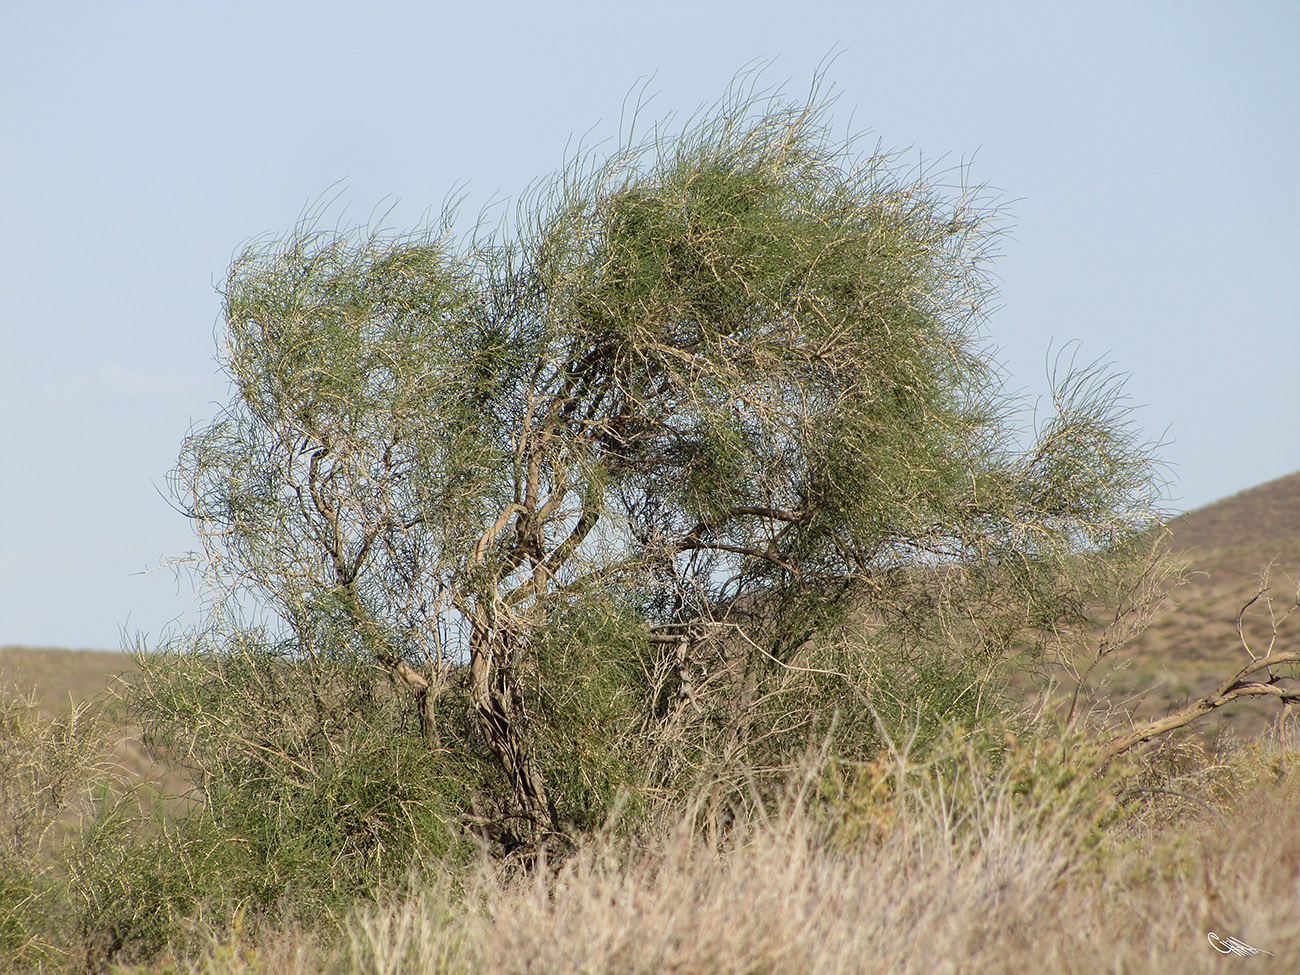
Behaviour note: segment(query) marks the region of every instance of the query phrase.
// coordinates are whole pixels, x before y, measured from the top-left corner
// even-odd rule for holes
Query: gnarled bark
[[[534,849],[547,837],[561,834],[555,811],[548,797],[544,776],[534,754],[526,709],[513,672],[507,663],[509,649],[502,638],[494,635],[480,623],[476,623],[471,656],[471,692],[477,718],[490,750],[501,764],[509,780],[515,808],[509,813],[516,822],[503,831],[514,839],[509,845]]]

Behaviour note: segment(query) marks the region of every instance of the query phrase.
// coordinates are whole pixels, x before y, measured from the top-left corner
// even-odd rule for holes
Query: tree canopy
[[[1153,457],[1130,424],[1119,383],[1095,368],[1063,376],[1029,444],[983,329],[992,291],[987,270],[1001,220],[995,199],[978,188],[947,186],[891,154],[832,137],[828,99],[757,96],[741,83],[708,113],[599,155],[582,154],[524,198],[513,222],[459,237],[445,224],[412,234],[320,229],[313,221],[240,253],[224,286],[229,407],[185,442],[175,493],[201,535],[213,599],[208,628],[186,646],[218,660],[278,659],[280,664],[243,671],[244,761],[308,767],[337,751],[376,696],[393,701],[390,732],[445,758],[465,787],[452,805],[509,845],[529,845],[600,820],[618,790],[665,790],[703,768],[781,761],[818,734],[852,735],[863,749],[884,712],[968,713],[986,705],[985,677],[1011,653],[1048,647],[1082,628],[1143,564],[1142,540],[1157,518]],[[174,723],[212,730],[201,694],[155,704]]]

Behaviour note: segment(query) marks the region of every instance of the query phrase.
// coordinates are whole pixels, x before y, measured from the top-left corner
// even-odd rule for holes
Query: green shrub
[[[895,829],[929,829],[957,846],[976,841],[992,827],[1006,827],[1068,839],[1081,860],[1097,847],[1125,813],[1117,797],[1123,774],[1119,768],[1103,769],[1085,738],[992,718],[972,727],[951,724],[928,742],[916,736],[893,740],[870,762],[851,762],[832,754],[819,781],[824,803],[821,808],[834,842],[842,846],[886,842]]]
[[[412,868],[445,859],[463,839],[459,818],[467,812],[475,781],[463,739],[444,741],[436,748],[413,720],[399,686],[375,686],[370,675],[359,676],[347,661],[299,661],[256,641],[250,633],[235,652],[159,653],[142,656],[132,699],[151,744],[191,772],[198,809],[175,823],[182,835],[196,824],[238,853],[229,885],[239,898],[269,909],[282,902],[306,914],[334,908],[358,895],[406,876]],[[452,688],[448,700],[464,694]]]

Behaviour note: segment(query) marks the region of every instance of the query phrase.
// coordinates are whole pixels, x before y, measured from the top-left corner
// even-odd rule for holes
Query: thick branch
[[[1103,749],[1101,759],[1104,764],[1135,745],[1188,724],[1200,716],[1242,697],[1275,696],[1285,703],[1300,703],[1300,689],[1289,690],[1274,683],[1275,677],[1266,682],[1244,680],[1250,675],[1275,665],[1300,663],[1300,651],[1264,657],[1253,660],[1220,685],[1213,693],[1165,717],[1143,723],[1130,731],[1111,740]]]
[[[484,560],[487,548],[493,543],[505,528],[511,516],[526,509],[517,502],[512,502],[506,506],[492,526],[485,531],[475,545],[471,558],[471,565],[481,564]]]
[[[541,563],[537,565],[528,580],[516,588],[506,599],[507,605],[514,605],[530,593],[540,596],[546,579],[551,576],[564,565],[593,529],[600,517],[600,509],[595,507],[587,507],[568,537]]]

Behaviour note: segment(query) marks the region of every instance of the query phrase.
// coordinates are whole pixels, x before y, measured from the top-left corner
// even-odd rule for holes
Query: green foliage
[[[234,870],[239,900],[252,899],[260,909],[272,908],[288,888],[296,910],[317,914],[451,855],[459,838],[451,824],[476,781],[462,742],[447,741],[431,748],[405,700],[405,688],[375,683],[373,670],[347,660],[310,661],[291,658],[246,636],[244,643],[207,652],[157,653],[141,658],[141,677],[134,693],[150,738],[193,774],[201,810],[181,824],[203,823],[239,852],[240,866]]]
[[[525,675],[538,741],[539,756],[548,768],[560,820],[583,832],[601,827],[614,804],[652,782],[644,766],[645,750],[636,740],[649,693],[647,667],[650,657],[642,622],[625,601],[612,594],[606,600],[594,600],[580,607],[560,606],[547,626],[537,649],[536,673]]]
[[[197,829],[198,819],[185,824],[183,831],[162,817],[156,819],[146,814],[128,797],[107,801],[69,857],[70,920],[76,930],[78,952],[87,971],[101,971],[109,965],[147,959],[164,948],[183,939],[188,921],[202,908],[222,912],[228,869],[239,870],[238,854],[209,831]]]
[[[1129,424],[1121,387],[1100,369],[1071,370],[1057,382],[1053,413],[1021,450],[1020,402],[1006,392],[982,332],[997,202],[831,137],[828,100],[755,96],[743,78],[713,111],[598,157],[582,154],[523,200],[513,225],[457,239],[445,225],[410,235],[320,231],[312,221],[240,254],[227,277],[223,357],[235,394],[225,411],[186,440],[173,487],[205,546],[197,559],[211,602],[205,629],[143,664],[135,699],[148,732],[196,771],[206,824],[244,850],[252,879],[239,895],[265,902],[285,881],[340,897],[449,849],[466,824],[506,849],[531,852],[602,824],[613,809],[679,799],[700,775],[725,780],[788,771],[814,741],[861,760],[906,726],[926,741],[1003,711],[999,670],[1013,654],[1059,652],[1146,577],[1157,516],[1153,457]]]

